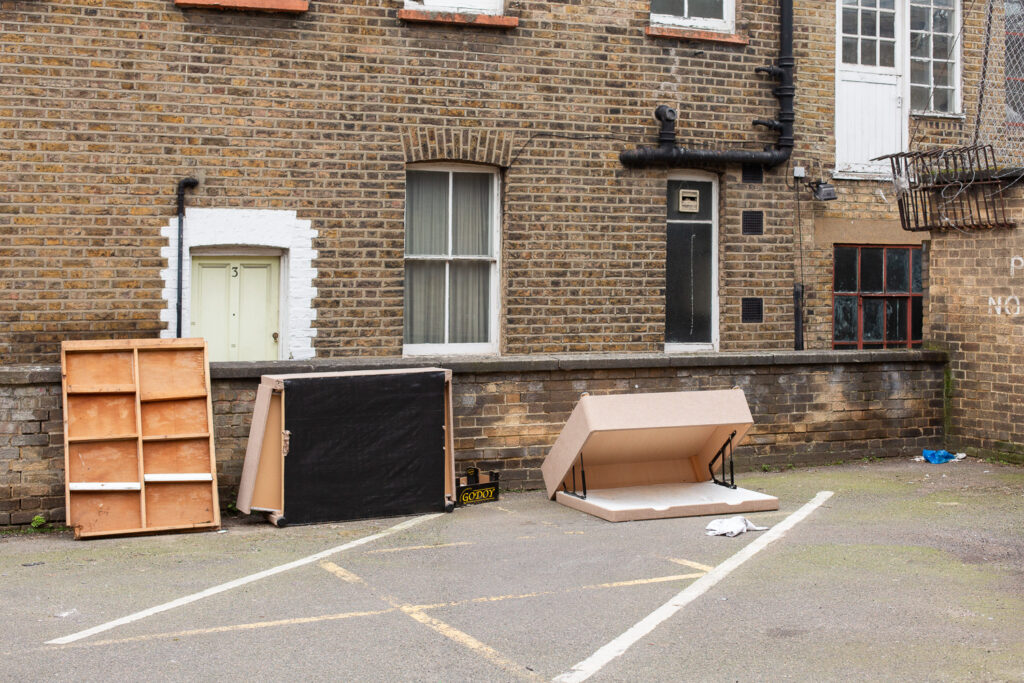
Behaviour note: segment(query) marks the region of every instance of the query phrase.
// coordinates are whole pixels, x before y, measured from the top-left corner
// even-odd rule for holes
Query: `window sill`
[[[910,114],[912,118],[923,119],[933,119],[954,120],[965,121],[967,116],[963,113],[926,112],[912,112]]]
[[[309,0],[175,0],[175,6],[181,8],[215,9],[224,10],[252,10],[270,12],[277,12],[300,13],[308,10]]]
[[[745,46],[749,44],[749,40],[746,36],[739,34],[728,34],[705,30],[685,29],[655,25],[650,25],[644,30],[648,37],[706,41],[734,45]]]
[[[512,17],[501,15],[425,11],[421,10],[402,9],[398,11],[398,19],[405,22],[465,26],[480,28],[509,29],[516,28],[519,22],[517,17]]]

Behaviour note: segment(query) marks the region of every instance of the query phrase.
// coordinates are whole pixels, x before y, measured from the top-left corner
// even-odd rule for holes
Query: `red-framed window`
[[[834,245],[833,310],[833,349],[917,348],[922,345],[923,310],[922,251],[920,246]]]

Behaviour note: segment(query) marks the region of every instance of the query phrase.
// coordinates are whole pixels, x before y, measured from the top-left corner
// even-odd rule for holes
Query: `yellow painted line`
[[[456,542],[452,543],[399,547],[374,550],[365,552],[364,554],[375,554],[419,550],[426,550],[473,545],[473,542]]]
[[[413,605],[414,608],[420,610],[435,609],[460,606],[469,604],[494,602],[518,599],[524,599],[554,594],[558,591],[543,591],[524,594],[513,594],[497,596],[487,596],[443,603],[439,603],[419,605]]]
[[[567,535],[582,535],[586,532],[582,531],[568,531],[564,532]]]
[[[366,584],[360,577],[329,561],[322,561],[319,566],[329,572],[346,582],[351,583],[355,583]]]
[[[459,630],[448,624],[430,616],[412,606],[404,605],[399,609],[413,619],[458,644],[470,650],[510,674],[522,679],[531,681],[544,680],[541,676],[528,670],[523,666],[504,657],[496,651],[468,634]]]
[[[676,575],[643,579],[632,580],[591,585],[580,587],[585,590],[622,587],[651,584],[703,577],[704,573]]]
[[[499,510],[506,513],[511,514],[516,514],[515,511],[496,505],[491,505],[490,508]]]
[[[671,562],[686,566],[706,572],[712,571],[715,568],[702,564],[684,559],[670,558],[666,558]]]
[[[394,607],[386,609],[370,611],[351,612],[317,616],[248,623],[164,633],[151,634],[108,640],[74,643],[61,647],[89,647],[127,643],[163,639],[167,639],[219,633],[306,624],[327,621],[341,620],[360,617],[375,616],[390,613],[396,611]]]

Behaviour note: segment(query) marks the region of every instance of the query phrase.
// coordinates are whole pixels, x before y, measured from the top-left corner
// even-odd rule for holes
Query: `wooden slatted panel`
[[[62,343],[62,360],[67,521],[79,537],[84,537],[219,527],[220,522],[217,489],[209,373],[205,342],[201,339],[73,341]]]

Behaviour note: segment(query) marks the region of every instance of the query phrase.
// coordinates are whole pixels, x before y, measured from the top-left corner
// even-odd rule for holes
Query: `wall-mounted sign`
[[[678,192],[678,213],[695,213],[699,212],[699,190],[681,189]]]

